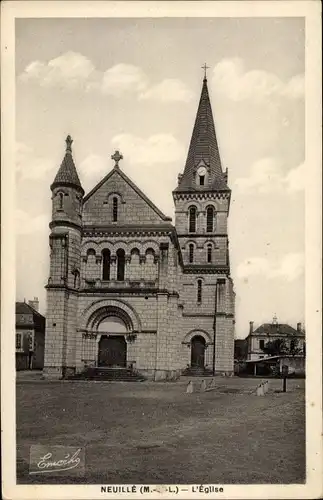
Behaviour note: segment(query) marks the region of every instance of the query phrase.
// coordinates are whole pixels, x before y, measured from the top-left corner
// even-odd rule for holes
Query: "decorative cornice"
[[[81,230],[82,226],[83,225],[75,223],[67,220],[54,220],[49,223],[49,228],[52,229],[59,226],[63,226],[76,229],[79,230]]]
[[[229,314],[222,312],[217,312],[216,314],[212,313],[183,313],[182,316],[185,317],[205,317],[214,318],[214,316],[219,317],[233,318],[234,316],[233,314]]]
[[[228,234],[226,233],[218,234],[220,233],[205,233],[201,234],[195,233],[190,233],[188,232],[184,234],[177,234],[177,238],[190,238],[188,239],[195,238],[201,238],[205,239],[218,238],[228,238]]]
[[[162,234],[170,236],[175,230],[174,226],[170,224],[155,225],[151,225],[147,226],[137,224],[139,225],[131,225],[117,226],[113,225],[101,226],[83,226],[83,236],[88,237],[104,237],[113,235],[114,236],[122,235],[123,236],[157,236]]]
[[[51,239],[55,239],[60,240],[60,239],[64,240],[68,237],[68,233],[53,233],[49,235],[50,240]]]
[[[230,199],[231,194],[231,190],[224,190],[196,191],[184,191],[186,192],[181,191],[179,192],[173,191],[173,196],[174,200],[197,200],[214,199],[218,198],[219,199]]]
[[[230,270],[228,266],[214,266],[210,267],[204,266],[200,266],[198,265],[194,266],[190,265],[192,266],[184,266],[183,271],[184,274],[224,274],[228,275],[230,272]]]
[[[80,290],[81,289],[75,289],[66,285],[62,284],[51,284],[53,283],[45,285],[45,289],[49,290],[50,289],[55,289],[64,291],[76,294],[77,296]]]
[[[159,294],[165,294],[168,296],[174,296],[179,297],[178,293],[173,291],[171,292],[166,289],[160,289],[152,287],[122,287],[108,287],[102,286],[98,288],[94,287],[90,287],[82,288],[78,289],[78,293],[80,293],[83,295],[101,294],[105,294],[105,296],[113,295],[117,296],[122,295],[137,295],[141,296],[150,295],[155,296]],[[62,286],[51,286],[50,288],[65,288]],[[49,288],[47,285],[46,288]]]

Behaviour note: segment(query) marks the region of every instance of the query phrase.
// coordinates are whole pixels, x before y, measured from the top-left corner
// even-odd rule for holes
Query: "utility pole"
[[[218,290],[218,282],[216,279],[215,290],[215,298],[214,317],[214,328],[213,343],[213,367],[212,372],[214,377],[215,375],[215,357],[216,349],[215,351],[216,332],[216,322],[217,308]]]

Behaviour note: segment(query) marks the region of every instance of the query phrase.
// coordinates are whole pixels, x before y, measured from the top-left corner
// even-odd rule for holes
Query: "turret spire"
[[[211,105],[209,97],[206,74],[207,66],[206,64],[202,67],[204,70],[204,75],[201,95],[186,162],[183,174],[179,181],[178,187],[174,190],[177,192],[189,192],[196,189],[196,172],[199,165],[204,165],[208,173],[208,181],[198,189],[209,190],[222,190],[230,191],[227,185],[226,179],[226,175],[222,170],[220,157],[216,135]]]
[[[66,148],[65,155],[52,185],[51,184],[51,189],[52,189],[59,185],[71,185],[84,193],[72,156],[72,145],[73,141],[70,135],[68,135],[65,140],[66,144]]]

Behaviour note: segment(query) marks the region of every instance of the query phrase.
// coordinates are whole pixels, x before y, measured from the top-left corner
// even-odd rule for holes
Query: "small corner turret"
[[[65,155],[51,187],[52,195],[52,222],[51,226],[68,222],[74,225],[81,226],[82,210],[82,201],[84,193],[74,162],[72,154],[72,145],[73,141],[70,135],[68,135],[65,141],[66,145]]]

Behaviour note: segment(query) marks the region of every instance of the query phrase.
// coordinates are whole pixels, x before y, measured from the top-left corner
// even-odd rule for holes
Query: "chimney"
[[[38,297],[34,297],[34,299],[33,300],[29,300],[28,302],[29,306],[30,306],[38,312],[39,312],[39,301]]]
[[[297,332],[301,332],[301,328],[302,324],[300,323],[301,322],[297,323]]]
[[[252,334],[253,332],[253,327],[254,323],[255,322],[251,321],[249,323],[249,334]]]

